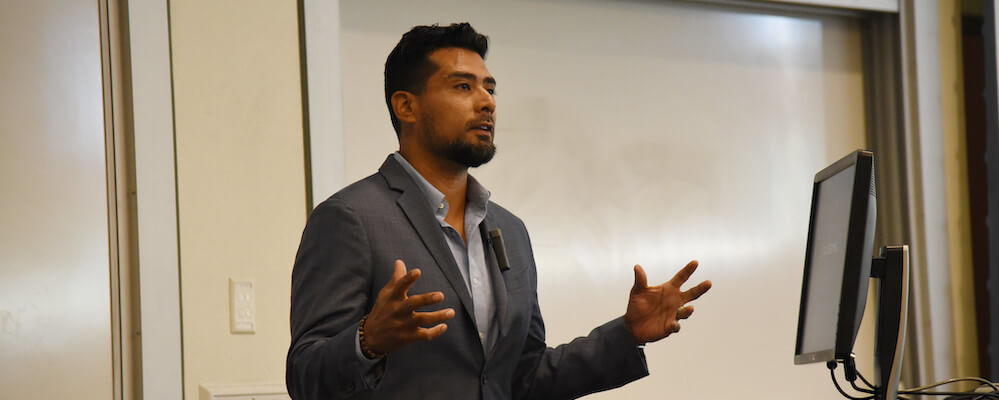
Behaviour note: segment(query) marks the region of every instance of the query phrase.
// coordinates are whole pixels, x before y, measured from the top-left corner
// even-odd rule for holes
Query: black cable
[[[999,393],[990,392],[984,393],[968,392],[964,392],[966,393],[957,394],[953,396],[959,399],[969,399],[973,400],[986,399],[995,399],[999,398]]]
[[[831,362],[833,366],[829,369],[830,371],[830,375],[835,386],[838,391],[845,397],[851,400],[867,400],[874,399],[874,396],[858,397],[854,397],[846,393],[841,387],[835,377],[834,371],[835,363]]]
[[[967,397],[976,396],[984,396],[987,398],[999,398],[999,393],[993,392],[983,392],[985,393],[977,392],[932,392],[910,391],[899,391],[898,394],[906,394],[922,396],[963,396]]]
[[[930,396],[960,396],[959,399],[969,399],[973,400],[990,399],[999,399],[999,391],[985,392],[928,392],[929,388],[922,390],[901,390],[897,392],[900,395],[905,394],[921,396],[923,395]],[[857,386],[855,382],[850,381],[851,385],[856,391],[867,393],[872,393],[876,386],[870,383],[860,372],[854,368],[856,374],[871,390],[866,390]],[[899,400],[911,400],[905,397],[898,396]],[[987,385],[983,382],[979,387]],[[846,395],[841,389],[840,392]],[[965,381],[963,379],[958,381]],[[831,368],[835,368],[833,365]],[[973,379],[971,380],[980,381]]]
[[[999,393],[999,387],[994,383],[981,378],[973,377],[967,377],[965,378],[954,378],[945,380],[934,384],[911,388],[904,389],[900,389],[901,391],[918,392],[924,392],[934,388],[955,383],[971,381],[980,383],[976,389],[986,385],[992,388],[992,392],[996,392]]]
[[[872,389],[864,388],[859,387],[854,381],[849,381],[851,385],[856,391],[870,394],[874,394],[876,392]]]
[[[861,375],[856,366],[855,355],[851,353],[849,358],[841,361],[844,365],[844,377],[856,391],[869,394],[876,394],[875,389],[877,389],[868,383],[869,388],[867,389],[859,387],[856,383],[857,378]],[[866,379],[861,379],[866,383]]]
[[[897,395],[934,396],[954,396],[960,399],[980,400],[983,399],[999,399],[999,391],[994,390],[991,392],[930,392],[928,387],[925,387],[921,390],[898,390]],[[859,392],[870,394],[876,394],[876,386],[872,384],[856,369],[852,359],[843,361],[845,368],[844,372],[845,378],[851,385],[853,389]],[[828,361],[827,365],[835,387],[845,397],[852,400],[865,400],[872,399],[876,396],[858,397],[854,397],[846,393],[839,384],[835,377],[834,371],[837,365],[837,361]],[[869,389],[861,388],[849,377],[851,370]],[[950,383],[950,384],[967,379],[959,379],[952,382],[946,381],[931,386],[937,386]],[[898,396],[898,399],[904,400],[908,400],[906,397]],[[972,378],[967,380],[981,381],[980,379]],[[995,389],[995,384],[989,383]],[[984,383],[978,387],[984,386]]]
[[[981,393],[968,392],[964,393],[960,393],[952,394],[956,400],[970,399],[973,400],[990,399],[994,399],[999,398],[998,394],[990,393]],[[909,394],[911,395],[920,396],[927,395],[929,396],[936,395],[935,393],[922,393],[918,394]],[[899,400],[914,400],[909,397],[904,397],[900,395],[896,398]],[[939,395],[945,395],[945,393],[939,393]]]
[[[862,382],[870,388],[872,389],[876,388],[876,386],[872,384],[862,375],[858,369],[857,373],[858,377],[862,380]]]

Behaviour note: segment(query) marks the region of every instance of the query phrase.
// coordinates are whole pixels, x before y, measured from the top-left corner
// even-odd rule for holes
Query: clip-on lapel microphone
[[[497,258],[498,264],[501,272],[504,272],[510,269],[507,256],[505,249],[501,232],[502,231],[498,228],[488,231],[491,245]]]

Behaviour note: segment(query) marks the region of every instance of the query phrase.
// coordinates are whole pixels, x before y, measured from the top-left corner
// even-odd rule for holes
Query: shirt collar
[[[398,152],[394,152],[392,155],[396,160],[410,176],[425,195],[428,201],[430,207],[439,221],[443,222],[449,207],[444,195],[428,181]],[[474,215],[466,215],[466,220],[473,219],[477,219],[480,223],[486,214],[491,193],[472,176],[468,176],[466,199],[466,211]]]

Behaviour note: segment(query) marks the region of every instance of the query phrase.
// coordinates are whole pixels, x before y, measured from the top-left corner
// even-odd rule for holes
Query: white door
[[[111,399],[113,386],[108,217],[99,12],[97,0],[0,0],[0,399]]]

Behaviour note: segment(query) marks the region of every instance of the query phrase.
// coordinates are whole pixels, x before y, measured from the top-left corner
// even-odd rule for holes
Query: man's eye
[[[471,88],[472,87],[468,84],[465,83],[461,84],[460,84],[456,87],[462,90],[470,90]]]
[[[491,88],[487,89],[487,91],[490,95],[494,95],[496,94],[496,90],[494,88]]]

